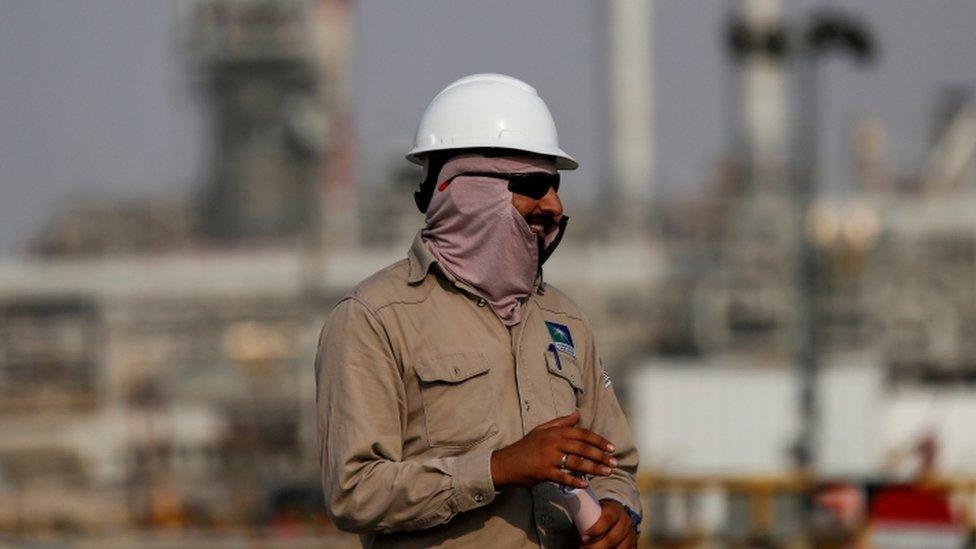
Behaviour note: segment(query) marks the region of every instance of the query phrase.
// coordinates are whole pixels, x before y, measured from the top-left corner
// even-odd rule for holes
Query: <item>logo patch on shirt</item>
[[[553,322],[545,321],[545,324],[552,339],[554,345],[557,349],[575,357],[575,348],[569,328],[567,326]]]
[[[612,380],[610,375],[608,371],[601,358],[600,357],[599,362],[601,370],[601,376],[604,388],[609,388],[612,384]]]

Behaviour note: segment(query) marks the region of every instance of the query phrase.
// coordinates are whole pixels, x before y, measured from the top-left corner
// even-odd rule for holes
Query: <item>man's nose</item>
[[[539,201],[537,205],[537,209],[542,212],[552,216],[557,219],[562,216],[563,212],[561,201],[555,188],[550,187],[547,193]]]

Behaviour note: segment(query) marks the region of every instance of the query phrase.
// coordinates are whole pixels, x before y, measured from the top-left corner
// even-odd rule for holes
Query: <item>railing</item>
[[[934,525],[956,537],[972,540],[976,534],[976,478],[930,476],[907,483],[880,479],[816,479],[800,474],[741,476],[684,476],[647,473],[639,476],[638,482],[644,501],[645,521],[642,530],[641,547],[709,547],[716,543],[737,544],[757,544],[774,547],[813,543],[816,547],[871,547],[873,539],[891,524],[876,514],[882,512],[876,505],[879,496],[893,489],[931,496],[930,501],[942,501],[953,517],[952,523]],[[901,516],[899,530],[904,533],[921,524],[930,529],[933,524],[931,514],[913,521],[911,516]]]

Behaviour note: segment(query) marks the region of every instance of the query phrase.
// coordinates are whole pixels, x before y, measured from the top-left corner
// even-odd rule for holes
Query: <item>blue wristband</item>
[[[633,527],[636,534],[640,534],[640,524],[643,518],[627,505],[623,505],[628,514],[631,518]]]

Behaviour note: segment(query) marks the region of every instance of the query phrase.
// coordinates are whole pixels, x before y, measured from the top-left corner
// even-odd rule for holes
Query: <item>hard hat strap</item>
[[[542,271],[542,266],[555,250],[564,236],[568,222],[569,216],[563,215],[560,220],[556,234],[550,244],[547,247],[542,236],[537,236],[538,242],[539,257],[538,264],[538,271],[540,275]]]

